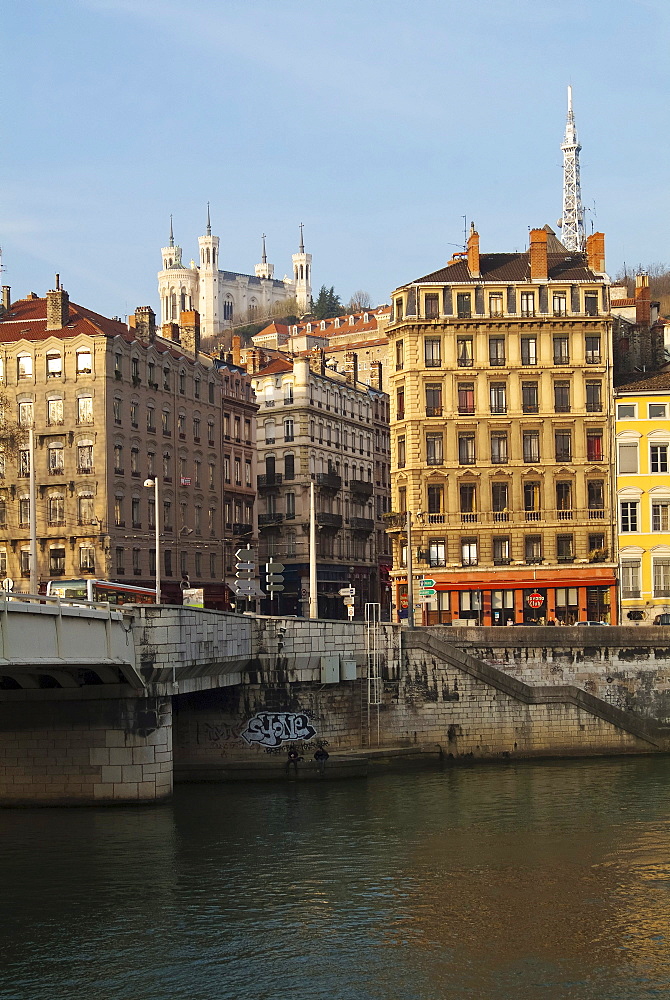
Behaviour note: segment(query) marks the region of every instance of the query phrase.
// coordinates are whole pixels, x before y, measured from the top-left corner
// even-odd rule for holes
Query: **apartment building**
[[[356,616],[363,614],[365,602],[381,603],[388,617],[390,554],[383,517],[390,504],[390,453],[387,394],[358,380],[355,362],[345,373],[327,370],[323,349],[316,348],[309,358],[276,358],[266,365],[259,350],[251,354],[252,378],[260,408],[258,420],[260,563],[273,559],[284,564],[285,590],[275,600],[263,602],[263,610],[289,614],[309,614],[309,539],[310,483],[316,487],[318,613],[325,618],[343,618],[347,614],[339,590],[350,583],[356,590]]]
[[[661,373],[618,388],[615,395],[616,415],[616,488],[618,515],[621,617],[622,623],[651,623],[656,615],[670,612],[670,486],[668,458],[670,447],[670,373]]]
[[[391,375],[393,535],[395,603],[401,612],[407,603],[406,512],[411,511],[413,567],[418,577],[435,581],[420,610],[423,622],[494,624],[616,618],[615,534],[611,498],[611,451],[612,393],[609,302],[602,233],[589,237],[586,252],[567,251],[549,228],[531,230],[528,251],[480,254],[479,235],[472,227],[466,252],[457,254],[445,267],[398,288],[392,296],[393,315],[387,331],[395,364]]]
[[[227,607],[229,594],[225,586],[222,544],[224,503],[222,455],[224,382],[209,357],[199,352],[199,320],[197,312],[182,312],[180,324],[167,324],[159,336],[151,308],[139,308],[127,325],[73,303],[58,283],[43,299],[33,295],[10,304],[10,289],[4,288],[0,321],[0,375],[6,399],[6,415],[23,429],[34,428],[34,453],[31,457],[25,434],[17,454],[3,454],[0,475],[0,572],[14,580],[14,588],[27,590],[30,578],[30,466],[34,462],[36,483],[37,579],[41,588],[51,580],[97,578],[156,587],[156,478],[158,482],[161,593],[163,601],[181,603],[182,584],[203,588],[208,606]],[[245,409],[252,397],[249,379],[240,375]]]

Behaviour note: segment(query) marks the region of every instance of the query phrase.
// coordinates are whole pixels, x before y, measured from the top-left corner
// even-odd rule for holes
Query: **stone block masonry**
[[[169,797],[172,791],[172,740],[171,707],[169,699],[134,698],[96,700],[7,702],[0,703],[0,806],[120,804],[157,801]]]

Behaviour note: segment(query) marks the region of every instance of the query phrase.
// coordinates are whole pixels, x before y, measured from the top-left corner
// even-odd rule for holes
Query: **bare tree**
[[[372,299],[368,292],[364,290],[357,290],[352,295],[345,308],[346,308],[347,312],[354,313],[368,310],[372,308]]]

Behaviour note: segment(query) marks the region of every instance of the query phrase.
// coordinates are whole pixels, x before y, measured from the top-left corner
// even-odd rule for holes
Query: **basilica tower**
[[[207,208],[207,218],[206,235],[198,238],[200,259],[199,264],[199,310],[201,318],[201,332],[202,336],[218,335],[222,329],[222,325],[219,314],[219,273],[218,266],[219,244],[219,237],[212,235],[209,202]]]
[[[311,304],[311,275],[312,255],[305,252],[303,231],[304,227],[301,222],[300,227],[300,242],[299,251],[292,255],[295,289],[295,294],[299,309],[303,312],[308,312]]]
[[[198,287],[198,280],[197,271],[184,265],[182,261],[182,248],[174,243],[172,215],[170,221],[170,229],[169,244],[161,249],[163,267],[158,276],[158,288],[161,306],[161,324],[172,323],[177,323],[181,312],[192,310],[197,299]]]

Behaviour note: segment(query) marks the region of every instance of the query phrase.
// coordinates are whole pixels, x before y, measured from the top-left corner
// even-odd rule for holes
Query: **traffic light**
[[[249,543],[245,548],[238,549],[235,553],[236,565],[236,581],[233,587],[234,593],[239,597],[251,597],[256,596],[255,571],[256,567],[255,554]]]

